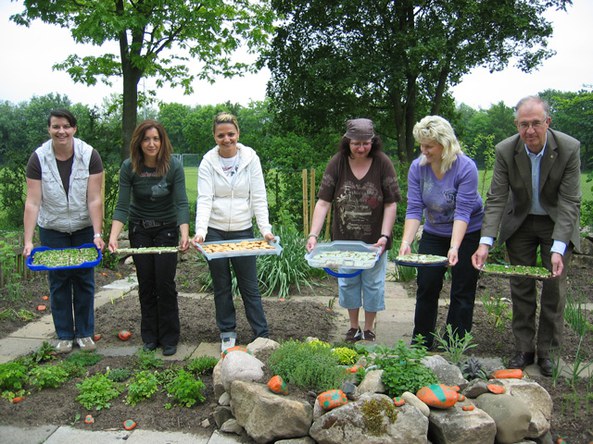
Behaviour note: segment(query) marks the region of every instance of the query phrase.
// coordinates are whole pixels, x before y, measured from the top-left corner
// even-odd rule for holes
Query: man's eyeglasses
[[[519,126],[520,130],[527,130],[531,127],[535,130],[543,127],[546,125],[546,121],[542,121],[536,120],[535,121],[529,122],[519,122],[518,126]]]

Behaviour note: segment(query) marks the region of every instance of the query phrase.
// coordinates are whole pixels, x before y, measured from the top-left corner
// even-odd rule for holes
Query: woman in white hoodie
[[[269,220],[267,198],[263,174],[259,158],[254,150],[238,142],[240,132],[236,117],[228,113],[220,113],[214,118],[213,129],[214,138],[217,145],[204,155],[199,167],[195,243],[254,238],[252,219],[254,215],[260,232],[266,240],[274,239]],[[254,337],[268,337],[269,331],[259,291],[255,256],[212,259],[208,262],[213,283],[217,325],[220,331],[222,351],[234,346],[236,339],[236,317],[232,294],[231,263],[237,278],[238,285],[242,297],[247,319],[253,331]]]

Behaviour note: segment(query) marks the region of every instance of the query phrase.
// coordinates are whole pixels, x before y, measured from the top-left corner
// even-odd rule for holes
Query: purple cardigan
[[[451,237],[454,220],[461,220],[468,223],[467,233],[480,230],[483,217],[483,206],[482,199],[477,190],[478,184],[478,170],[473,160],[461,153],[441,181],[435,176],[430,165],[420,166],[420,159],[414,160],[408,172],[408,196],[406,219],[416,219],[422,221],[422,216],[425,216],[424,231],[438,236]]]

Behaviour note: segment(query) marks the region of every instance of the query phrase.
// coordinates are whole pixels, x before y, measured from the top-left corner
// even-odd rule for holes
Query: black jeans
[[[256,262],[256,256],[241,256],[239,257],[212,259],[208,263],[213,283],[217,325],[221,334],[221,338],[236,336],[236,316],[232,293],[232,279],[230,265],[232,264],[236,277],[245,310],[246,317],[253,331],[254,337],[268,337],[269,333],[258,285]],[[253,238],[253,232],[252,228],[246,230],[226,232],[209,227],[206,241],[223,241]]]
[[[139,298],[141,309],[141,335],[144,343],[154,343],[164,345],[177,345],[180,334],[180,325],[177,294],[175,280],[177,261],[177,253],[164,253],[162,254],[141,254],[133,256],[139,285]],[[179,230],[176,224],[172,223],[146,228],[139,222],[130,222],[129,236],[131,248],[177,246],[179,241]]]
[[[471,331],[477,280],[479,272],[472,266],[471,257],[479,245],[480,231],[476,231],[472,233],[466,233],[458,252],[459,261],[451,270],[452,277],[449,308],[446,323],[451,325],[452,331],[460,337]],[[443,284],[443,279],[447,268],[440,267],[419,267],[417,277],[417,288],[413,338],[420,334],[424,337],[425,345],[430,348],[433,344],[435,327],[438,314],[438,300]],[[438,236],[423,231],[419,246],[419,253],[446,256],[450,247],[451,238]]]

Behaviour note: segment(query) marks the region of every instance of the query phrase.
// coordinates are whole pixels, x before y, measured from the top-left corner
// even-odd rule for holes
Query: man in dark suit
[[[487,197],[479,247],[471,259],[478,270],[483,267],[495,237],[501,243],[505,242],[510,264],[536,266],[538,246],[543,266],[552,271],[553,279],[544,280],[539,304],[540,310],[539,324],[536,329],[537,288],[535,279],[515,277],[510,279],[513,308],[512,328],[517,351],[507,367],[522,369],[533,363],[537,352],[538,364],[543,375],[551,377],[553,369],[552,356],[561,343],[566,292],[566,273],[572,250],[579,247],[580,169],[580,141],[550,128],[549,105],[538,96],[529,96],[518,102],[514,119],[519,133],[504,140],[496,146],[496,156],[492,182]]]

